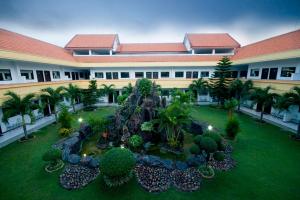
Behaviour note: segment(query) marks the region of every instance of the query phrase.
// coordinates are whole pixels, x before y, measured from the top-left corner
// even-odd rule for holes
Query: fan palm
[[[236,79],[231,83],[229,87],[230,93],[234,95],[234,96],[238,101],[238,111],[240,110],[241,100],[245,98],[249,93],[249,91],[253,88],[253,84],[252,80],[248,80],[244,82],[239,79]]]
[[[202,78],[197,79],[199,80],[195,80],[189,85],[189,89],[193,91],[196,91],[198,95],[199,95],[204,92],[207,92],[209,88],[209,85],[207,81]]]
[[[277,105],[277,108],[284,110],[288,110],[290,106],[295,105],[297,105],[299,108],[300,110],[300,88],[299,86],[295,86],[297,87],[291,88],[293,89],[289,92],[283,94],[279,99],[276,105]],[[300,139],[300,119],[298,122],[297,133],[296,138],[299,139]]]
[[[224,106],[226,107],[224,108],[228,110],[228,116],[229,120],[233,118],[233,114],[234,110],[238,105],[238,101],[235,99],[233,98],[229,100],[226,100]]]
[[[107,95],[107,96],[111,94],[114,94],[114,86],[115,88],[114,84],[106,85],[107,84],[102,84],[103,89],[102,87],[101,90],[102,95]]]
[[[260,118],[261,123],[263,120],[263,116],[265,107],[271,106],[275,104],[275,99],[279,97],[279,95],[275,93],[270,92],[271,89],[273,89],[269,86],[265,88],[255,88],[250,91],[250,101],[251,99],[254,103],[259,104],[262,106]]]
[[[21,115],[22,119],[22,125],[25,139],[28,139],[26,124],[25,119],[25,115],[29,115],[32,119],[32,116],[33,118],[32,111],[35,107],[32,100],[34,98],[34,94],[28,94],[22,98],[22,97],[13,92],[9,91],[4,94],[5,96],[9,96],[9,99],[5,101],[2,105],[4,113],[3,114],[3,119],[1,119],[5,122],[8,122],[8,118],[18,115]]]
[[[64,89],[65,88],[61,86],[55,89],[54,89],[50,87],[42,89],[43,94],[41,94],[41,98],[43,101],[48,103],[48,107],[50,107],[50,104],[53,108],[53,113],[52,112],[50,108],[48,109],[51,111],[51,115],[52,114],[54,114],[56,123],[58,118],[56,108],[59,104],[63,95],[62,93]]]
[[[65,94],[68,99],[70,99],[71,104],[74,112],[76,111],[75,108],[75,104],[76,98],[77,100],[80,96],[80,89],[77,85],[69,84],[68,87],[64,87],[64,89],[66,92],[66,94]]]

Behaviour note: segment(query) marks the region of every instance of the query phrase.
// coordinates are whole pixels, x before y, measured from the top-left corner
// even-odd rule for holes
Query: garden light
[[[123,143],[122,145],[121,143],[120,148],[124,149],[125,148]]]
[[[209,131],[212,131],[213,128],[212,125],[209,125],[208,128]]]
[[[79,124],[80,123],[84,120],[80,117],[79,119],[78,119]]]

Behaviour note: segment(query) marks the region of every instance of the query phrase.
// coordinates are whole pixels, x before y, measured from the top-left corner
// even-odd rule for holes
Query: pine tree
[[[225,99],[227,99],[229,94],[228,88],[230,81],[230,71],[231,65],[232,63],[228,57],[224,56],[218,63],[218,64],[213,75],[213,77],[211,81],[212,83],[212,87],[211,85],[212,91],[212,96],[216,97],[218,102],[218,104],[224,105]]]
[[[91,80],[89,83],[88,89],[86,89],[82,90],[82,98],[83,104],[85,108],[85,110],[93,110],[94,108],[94,104],[96,104],[98,95],[97,87],[97,83],[96,80]]]

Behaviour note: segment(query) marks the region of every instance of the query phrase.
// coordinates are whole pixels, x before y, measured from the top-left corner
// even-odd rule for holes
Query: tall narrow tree
[[[77,98],[80,98],[80,90],[78,86],[77,85],[69,84],[68,87],[64,87],[64,89],[66,92],[65,96],[69,99],[72,106],[74,112],[76,111],[75,108],[75,101],[79,99]]]
[[[212,85],[211,87],[212,91],[212,96],[216,97],[218,102],[218,104],[224,105],[225,99],[227,99],[229,95],[228,87],[230,82],[230,71],[231,65],[232,63],[228,57],[224,56],[218,63],[218,64],[213,75],[213,78],[211,79]]]
[[[263,119],[263,116],[265,108],[269,106],[273,106],[275,104],[276,100],[279,96],[278,94],[270,92],[270,90],[273,89],[269,86],[265,88],[255,88],[252,90],[251,91],[250,96],[250,100],[254,101],[252,102],[261,105],[261,111],[260,120],[262,123]]]
[[[45,88],[40,91],[44,92],[41,94],[41,97],[42,101],[47,103],[50,113],[55,115],[55,121],[57,122],[58,117],[57,114],[57,107],[61,101],[61,99],[63,96],[62,91],[63,93],[64,87],[60,86],[55,89],[51,88],[52,87]],[[53,112],[50,108],[51,105],[53,109]]]
[[[89,84],[88,89],[84,89],[80,92],[82,92],[82,99],[85,111],[86,110],[93,110],[94,108],[94,103],[95,105],[97,101],[97,97],[99,96],[98,88],[97,90],[97,84],[96,80],[90,80]]]
[[[240,109],[241,101],[243,101],[243,99],[249,95],[249,91],[253,88],[253,84],[252,80],[248,80],[244,82],[239,79],[235,79],[237,80],[232,81],[230,85],[229,86],[229,90],[232,96],[238,100],[238,112]]]
[[[1,119],[5,122],[8,122],[8,118],[18,115],[21,115],[22,119],[22,124],[24,135],[25,140],[29,139],[28,138],[27,130],[26,126],[25,115],[29,115],[31,118],[33,117],[32,112],[33,109],[38,107],[34,105],[32,99],[34,98],[34,94],[28,94],[22,98],[14,92],[9,91],[4,94],[5,96],[9,96],[9,99],[5,101],[2,105],[4,113],[3,114],[3,119]]]

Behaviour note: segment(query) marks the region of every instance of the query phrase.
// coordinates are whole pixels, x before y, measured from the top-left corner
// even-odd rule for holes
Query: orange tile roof
[[[125,53],[144,52],[186,52],[187,50],[184,45],[183,43],[121,43],[119,47],[117,51],[117,52],[121,53]]]
[[[79,56],[74,58],[79,62],[90,63],[105,63],[126,62],[188,62],[215,61],[219,61],[222,57],[223,56],[219,56],[211,55],[213,56],[193,55],[158,55],[128,56],[120,56],[117,55],[113,56]]]
[[[236,48],[240,47],[240,44],[228,34],[226,33],[203,33],[205,34],[199,33],[201,34],[195,33],[188,33],[186,35],[189,41],[190,41],[191,47],[216,47],[214,48],[221,47],[219,48],[225,47]]]
[[[70,61],[74,61],[73,57],[71,54],[61,47],[45,42],[29,37],[13,32],[5,30],[0,28],[0,49],[4,50],[13,51],[17,52],[30,54],[45,57],[57,59]]]
[[[267,54],[271,54],[291,50],[300,49],[300,29],[298,30],[281,35],[277,36],[264,40],[248,45],[238,49],[236,53],[233,57],[234,60],[243,59]]]
[[[116,34],[80,34],[76,35],[69,41],[65,47],[65,48],[69,49],[76,48],[82,48],[80,49],[87,48],[106,48],[111,49],[117,36]]]

